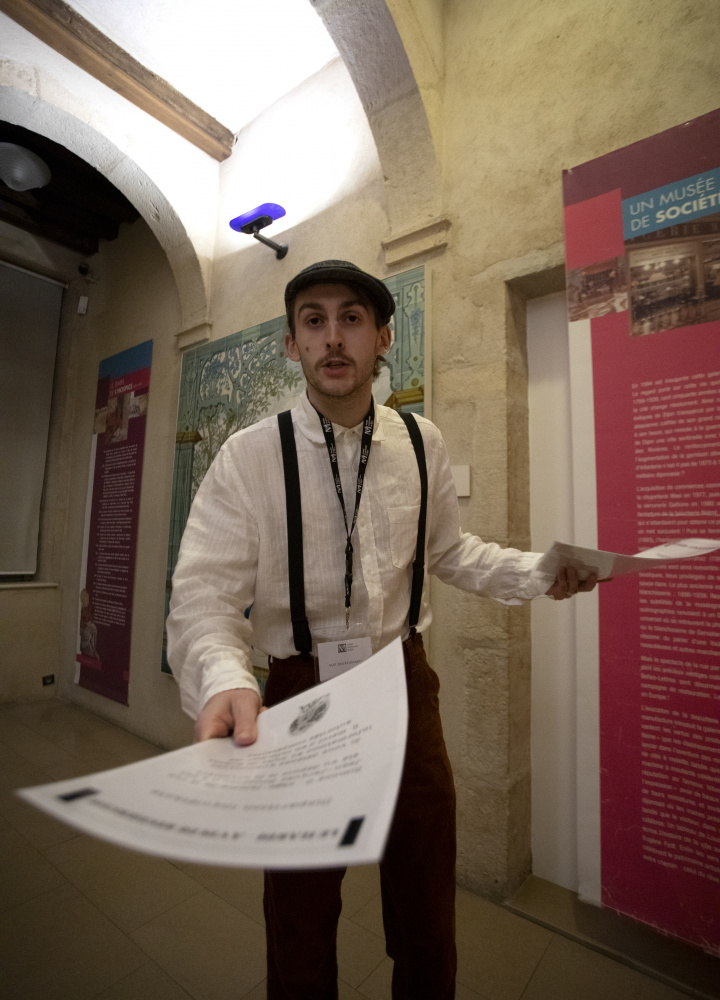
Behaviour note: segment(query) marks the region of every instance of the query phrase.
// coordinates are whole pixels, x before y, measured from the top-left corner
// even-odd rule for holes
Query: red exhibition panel
[[[674,539],[720,537],[720,113],[714,113],[569,171],[565,175],[568,293],[571,338],[575,321],[590,321],[594,415],[598,547],[631,554]],[[600,863],[603,904],[720,955],[720,552],[605,583],[599,588]],[[625,244],[610,255],[611,236],[620,229]]]
[[[148,341],[101,361],[97,386],[92,455],[91,487],[87,505],[77,647],[78,684],[122,704],[128,704],[131,633],[137,540],[152,343]]]

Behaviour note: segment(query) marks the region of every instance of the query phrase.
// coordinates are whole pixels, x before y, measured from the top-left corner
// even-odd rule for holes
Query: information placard
[[[574,401],[573,432],[595,456],[575,494],[581,511],[595,510],[598,549],[633,553],[678,539],[720,537],[720,112],[715,112],[564,173],[568,300]],[[577,651],[579,667],[598,662],[595,705],[582,688],[580,728],[599,716],[598,748],[581,741],[580,780],[594,781],[582,768],[600,767],[596,822],[599,828],[599,858],[580,858],[580,867],[597,871],[597,901],[718,954],[720,947],[720,556],[716,553],[654,569],[599,587],[597,621],[583,633],[585,645]],[[581,830],[592,826],[586,814],[580,817]]]
[[[123,704],[128,704],[128,691],[134,574],[147,407],[152,353],[152,340],[101,361],[97,387],[83,547],[78,629],[76,683]]]

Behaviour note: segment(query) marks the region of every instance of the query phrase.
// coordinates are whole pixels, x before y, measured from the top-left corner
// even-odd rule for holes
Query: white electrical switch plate
[[[451,472],[454,480],[456,491],[458,497],[470,497],[470,465],[463,465],[461,466],[451,466]]]

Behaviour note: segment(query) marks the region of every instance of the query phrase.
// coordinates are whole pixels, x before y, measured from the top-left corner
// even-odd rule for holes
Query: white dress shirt
[[[194,718],[211,695],[233,688],[257,688],[248,655],[249,645],[280,659],[295,654],[290,616],[284,476],[277,417],[269,417],[231,436],[220,449],[195,497],[181,544],[167,624],[169,664],[180,685],[183,709]],[[420,501],[420,481],[416,457],[404,422],[394,410],[375,404],[375,426],[356,527],[352,537],[354,553],[351,618],[353,633],[371,636],[373,652],[407,633],[412,564],[415,552]],[[426,571],[461,589],[500,599],[531,599],[547,591],[553,579],[535,570],[538,554],[503,548],[460,530],[458,506],[446,448],[437,427],[423,417],[417,418],[425,446],[428,480]],[[305,396],[292,412],[300,475],[307,616],[313,638],[341,637],[345,626],[345,527],[318,414]],[[333,425],[349,525],[353,515],[362,423],[352,428]],[[431,610],[424,591],[417,629],[422,632],[431,624]],[[243,612],[252,605],[249,619]]]

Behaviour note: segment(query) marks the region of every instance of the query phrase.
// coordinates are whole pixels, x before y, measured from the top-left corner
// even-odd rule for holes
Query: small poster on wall
[[[565,172],[564,188],[576,502],[578,536],[602,549],[630,553],[685,538],[720,539],[720,110]],[[658,568],[599,587],[596,621],[579,622],[578,675],[579,867],[582,895],[720,955],[720,553]]]
[[[103,360],[99,367],[84,531],[78,620],[76,684],[123,704],[128,704],[128,693],[133,592],[139,506],[153,341],[147,342]]]

